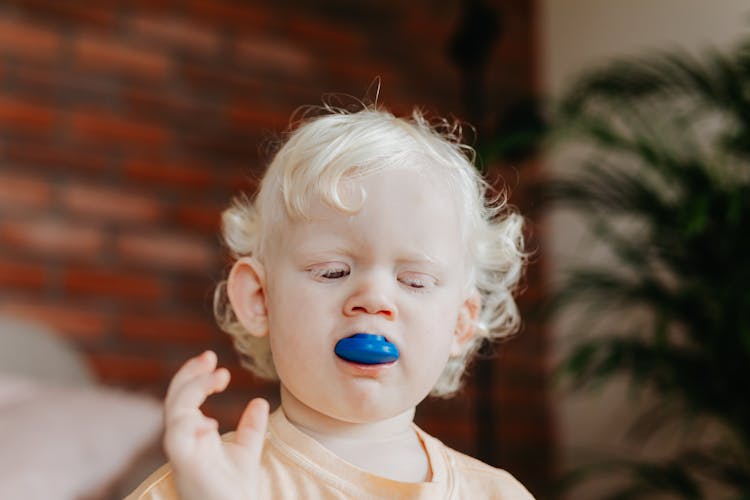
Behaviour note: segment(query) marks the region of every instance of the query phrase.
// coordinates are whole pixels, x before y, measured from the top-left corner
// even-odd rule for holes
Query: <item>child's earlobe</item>
[[[235,315],[244,328],[253,336],[262,337],[268,334],[268,326],[264,287],[264,270],[262,264],[252,257],[244,257],[237,260],[230,271],[227,282],[227,293]]]
[[[475,290],[470,297],[465,300],[460,309],[456,326],[454,333],[453,343],[451,349],[451,356],[460,356],[464,351],[467,345],[475,336],[477,332],[477,324],[481,307],[481,295]]]

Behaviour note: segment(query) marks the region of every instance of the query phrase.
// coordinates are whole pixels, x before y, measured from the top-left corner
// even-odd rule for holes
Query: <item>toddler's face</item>
[[[271,344],[275,366],[286,391],[312,410],[347,422],[367,422],[395,416],[418,404],[429,392],[440,375],[452,351],[459,348],[455,331],[459,314],[469,295],[465,282],[466,259],[456,199],[444,181],[426,178],[418,169],[388,169],[357,180],[345,181],[343,187],[356,203],[360,187],[366,194],[366,201],[355,215],[344,214],[319,200],[312,203],[309,221],[288,221],[271,245],[266,260],[266,303]],[[399,348],[400,358],[391,365],[365,366],[344,361],[334,354],[337,341],[356,333],[380,334]]]

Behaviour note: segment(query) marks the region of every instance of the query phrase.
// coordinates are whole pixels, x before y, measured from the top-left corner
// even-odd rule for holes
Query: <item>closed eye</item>
[[[398,277],[398,281],[404,285],[415,290],[422,290],[430,288],[437,284],[437,280],[433,277],[429,275],[421,273],[404,273]]]
[[[344,278],[350,274],[350,269],[348,265],[341,263],[326,263],[325,264],[315,265],[307,269],[308,273],[317,281],[331,281]]]
[[[327,271],[321,274],[321,277],[328,279],[335,279],[342,278],[350,274],[348,269],[338,269],[336,270]]]

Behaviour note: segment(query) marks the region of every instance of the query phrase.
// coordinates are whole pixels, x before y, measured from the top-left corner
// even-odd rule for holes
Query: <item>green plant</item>
[[[615,312],[640,318],[636,326],[610,323],[577,343],[561,367],[578,388],[607,382],[624,373],[636,388],[647,387],[659,396],[659,406],[643,415],[641,423],[656,431],[674,417],[686,421],[708,421],[721,430],[721,437],[710,444],[691,448],[662,463],[615,461],[577,473],[576,479],[615,469],[629,471],[630,483],[607,498],[652,498],[657,494],[693,499],[706,498],[705,484],[715,482],[732,498],[750,498],[750,40],[732,52],[711,51],[700,58],[682,51],[619,61],[585,75],[563,100],[553,127],[565,140],[587,143],[586,159],[575,175],[549,183],[547,193],[554,202],[583,214],[594,234],[614,256],[612,265],[599,267],[592,264],[574,269],[553,299],[556,310],[586,305],[586,311]]]

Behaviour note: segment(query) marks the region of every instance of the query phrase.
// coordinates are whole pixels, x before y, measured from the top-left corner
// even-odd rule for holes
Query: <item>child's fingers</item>
[[[205,351],[200,355],[187,360],[180,368],[173,377],[169,385],[167,392],[167,399],[169,399],[171,393],[178,390],[188,381],[198,375],[211,372],[216,368],[217,358],[216,354],[212,351]]]
[[[218,423],[215,419],[207,417],[200,413],[194,413],[192,414],[185,414],[172,420],[165,433],[164,440],[165,449],[170,460],[178,459],[181,457],[190,455],[190,451],[193,447],[196,439],[199,439],[209,433],[216,433],[218,438]]]
[[[210,431],[218,431],[218,422],[214,419],[201,414],[184,414],[179,417],[175,418],[165,434],[166,439],[182,439],[186,437],[199,437]]]
[[[240,419],[235,436],[235,442],[245,448],[249,453],[252,460],[259,461],[262,450],[269,414],[269,405],[267,401],[261,398],[255,398],[246,407]]]
[[[205,401],[208,396],[215,393],[223,391],[227,386],[230,380],[230,374],[228,370],[224,368],[220,368],[212,372],[195,376],[174,391],[169,395],[165,404],[165,415],[168,426],[170,420],[185,413],[195,412]]]

